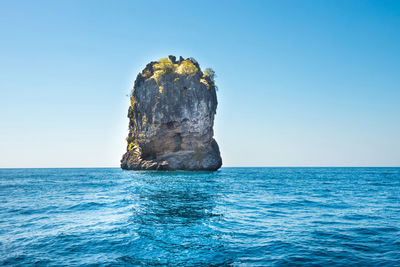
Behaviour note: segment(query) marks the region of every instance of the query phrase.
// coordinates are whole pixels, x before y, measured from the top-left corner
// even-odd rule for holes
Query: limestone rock
[[[213,125],[217,106],[216,87],[214,81],[214,72],[209,69],[202,71],[198,63],[192,58],[185,59],[181,57],[178,62],[174,56],[157,61],[149,63],[141,73],[137,76],[131,96],[131,105],[128,110],[129,124],[129,134],[127,138],[127,151],[123,156],[121,162],[121,168],[129,170],[217,170],[222,164],[218,145],[213,136]]]

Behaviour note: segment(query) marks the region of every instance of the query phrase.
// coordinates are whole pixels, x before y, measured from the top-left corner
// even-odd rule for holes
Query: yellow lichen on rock
[[[152,77],[156,82],[158,84],[160,82],[161,78],[165,73],[163,70],[158,70],[156,71],[155,71]]]
[[[132,143],[129,143],[128,149],[129,151],[133,149],[135,147],[135,143],[131,142]]]
[[[167,58],[163,58],[153,65],[153,68],[154,72],[151,78],[152,78],[156,81],[157,85],[160,81],[163,75],[174,72],[177,67],[177,64],[174,64],[171,60]]]
[[[198,72],[198,68],[194,65],[192,61],[187,59],[187,60],[182,61],[180,65],[178,67],[176,71],[178,74],[185,75],[193,75],[197,73]]]
[[[164,59],[160,59],[157,63],[153,65],[153,69],[156,70],[161,70],[165,72],[165,73],[169,73],[174,71],[177,66],[177,64],[174,64],[171,60],[167,58],[162,58]]]
[[[163,94],[164,88],[163,86],[159,86],[159,93],[162,94]]]
[[[147,78],[151,75],[151,71],[147,69],[145,69],[141,75],[143,76],[141,77]]]
[[[153,73],[151,77],[155,80],[157,84],[160,82],[163,75],[167,74],[174,73],[182,75],[189,75],[193,76],[194,75],[199,71],[198,67],[194,64],[192,60],[188,59],[178,62],[178,64],[174,63],[171,59],[167,58],[162,58],[164,59],[161,59],[151,67],[153,68]],[[145,71],[142,75],[142,76],[147,78],[149,74]],[[175,78],[174,82],[176,82],[180,79]]]
[[[207,80],[203,78],[199,80],[201,81],[200,82],[204,84],[208,89],[209,87],[209,85],[207,81],[205,81]]]
[[[146,115],[143,115],[142,120],[142,126],[145,127],[147,123],[147,120]]]

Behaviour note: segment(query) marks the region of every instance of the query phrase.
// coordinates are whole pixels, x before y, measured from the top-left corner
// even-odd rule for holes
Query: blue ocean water
[[[53,266],[94,265],[131,266],[138,265],[245,265],[269,266],[304,265],[351,265],[374,266],[379,265],[400,266],[400,168],[223,168],[217,172],[148,172],[124,171],[117,168],[99,169],[0,169],[0,264],[17,266],[36,265]]]

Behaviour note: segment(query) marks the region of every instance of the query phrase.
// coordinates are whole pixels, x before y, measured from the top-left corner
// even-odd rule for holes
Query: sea
[[[0,169],[0,265],[13,266],[400,266],[400,168],[226,168],[213,172],[191,172],[125,171],[118,168],[24,169]]]

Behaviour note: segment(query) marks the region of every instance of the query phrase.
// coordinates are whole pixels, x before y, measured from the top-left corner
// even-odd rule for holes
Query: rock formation
[[[123,156],[121,162],[121,168],[129,170],[217,170],[222,164],[218,145],[213,137],[213,124],[217,106],[216,87],[214,81],[214,73],[211,69],[201,70],[199,64],[192,58],[176,60],[174,56],[157,61],[149,63],[141,73],[137,76],[131,96],[131,105],[128,110],[129,128],[127,151]]]

